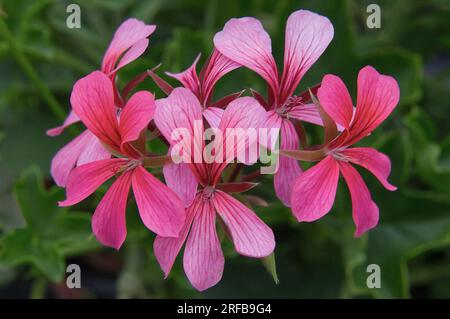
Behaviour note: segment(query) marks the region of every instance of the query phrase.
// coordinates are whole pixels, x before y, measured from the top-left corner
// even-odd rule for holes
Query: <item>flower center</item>
[[[349,159],[343,154],[340,152],[346,149],[346,147],[342,147],[340,148],[339,148],[332,150],[327,153],[327,155],[330,154],[337,160],[340,161],[349,162]]]
[[[121,171],[124,172],[126,172],[135,169],[137,166],[142,165],[142,160],[140,159],[131,159],[122,167]]]
[[[211,186],[206,186],[202,191],[202,196],[203,200],[210,200],[212,196],[215,191],[215,188]]]
[[[281,116],[284,117],[288,117],[288,114],[295,106],[302,105],[302,97],[293,95],[295,96],[293,96],[289,97],[283,105],[277,109],[277,113]]]

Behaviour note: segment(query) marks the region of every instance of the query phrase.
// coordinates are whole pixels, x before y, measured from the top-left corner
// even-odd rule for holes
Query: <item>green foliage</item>
[[[14,191],[26,223],[26,227],[13,230],[4,234],[0,241],[1,252],[0,257],[0,263],[7,266],[28,265],[34,267],[49,280],[56,282],[61,281],[65,273],[64,258],[98,247],[98,244],[91,234],[90,223],[90,216],[82,212],[70,212],[57,206],[57,202],[64,198],[62,190],[54,186],[49,190],[44,189],[42,175],[35,167],[23,173],[16,185]]]

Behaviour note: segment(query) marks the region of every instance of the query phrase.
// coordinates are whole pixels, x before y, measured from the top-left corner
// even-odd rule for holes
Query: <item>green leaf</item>
[[[2,248],[1,261],[4,264],[10,266],[14,266],[30,264],[35,267],[51,281],[58,282],[63,279],[65,269],[63,256],[60,253],[53,245],[46,245],[41,239],[37,237],[28,229],[18,229],[9,233],[3,237],[0,243]]]
[[[410,293],[410,285],[408,271],[408,261],[417,256],[431,250],[448,246],[450,242],[450,217],[448,213],[450,202],[447,198],[443,200],[435,197],[431,200],[423,191],[404,190],[402,194],[396,194],[397,200],[400,204],[399,209],[395,210],[391,207],[390,212],[395,211],[397,216],[392,217],[389,221],[383,222],[368,234],[368,239],[366,257],[363,261],[361,258],[351,271],[353,280],[358,292],[364,291],[377,297],[384,298],[408,298]],[[381,269],[381,289],[367,289],[366,284],[366,279],[368,275],[365,268],[370,264],[378,264]],[[381,213],[388,210],[380,208]],[[390,201],[387,197],[385,202]]]
[[[426,124],[423,124],[425,116],[417,107],[409,115],[405,120],[411,136],[410,138],[414,141],[416,162],[417,166],[417,171],[422,180],[436,190],[450,194],[450,164],[441,161],[442,148],[439,144],[429,139],[429,135],[425,129]]]
[[[90,218],[89,214],[78,212],[69,212],[65,209],[58,207],[57,202],[63,198],[63,191],[55,186],[48,190],[44,189],[43,179],[39,170],[34,167],[25,172],[14,188],[15,194],[26,223],[26,227],[7,232],[0,240],[1,251],[0,258],[0,263],[11,266],[27,264],[37,268],[48,279],[55,282],[61,281],[64,275],[65,267],[65,257],[78,253],[97,248],[98,244],[91,233]]]

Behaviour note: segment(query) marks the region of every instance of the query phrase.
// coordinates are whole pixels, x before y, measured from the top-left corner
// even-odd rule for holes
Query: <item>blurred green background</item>
[[[1,1],[0,30],[0,297],[239,297],[347,298],[362,297],[405,298],[450,298],[450,135],[448,130],[450,117],[450,4],[447,0],[345,1],[264,1],[260,0],[220,1],[169,0],[87,1],[17,0]],[[391,182],[400,187],[397,192],[387,192],[371,175],[362,172],[381,213],[380,225],[360,239],[353,238],[350,197],[344,184],[340,185],[334,209],[319,222],[298,224],[274,196],[271,177],[265,176],[260,186],[252,192],[265,198],[271,205],[267,208],[256,208],[257,212],[274,230],[277,240],[276,257],[279,282],[278,286],[259,260],[237,256],[228,240],[222,244],[227,257],[223,279],[218,285],[201,294],[193,290],[184,275],[179,258],[169,278],[165,280],[152,254],[152,235],[141,225],[133,204],[128,206],[128,238],[120,252],[100,247],[90,232],[90,215],[102,194],[97,194],[71,210],[57,208],[56,201],[64,197],[64,191],[55,187],[49,175],[50,161],[55,152],[81,130],[80,126],[56,138],[47,137],[44,130],[59,124],[69,109],[69,94],[75,81],[100,66],[102,56],[117,26],[128,17],[135,17],[158,26],[143,57],[121,70],[121,85],[142,71],[163,62],[159,74],[164,77],[162,70],[177,72],[188,67],[201,51],[203,62],[212,50],[212,37],[231,17],[254,16],[261,20],[271,36],[274,54],[278,62],[282,61],[285,22],[290,12],[303,8],[328,16],[334,25],[335,35],[330,46],[301,82],[300,91],[317,83],[325,73],[340,75],[349,86],[354,97],[357,72],[363,66],[369,64],[398,79],[401,89],[401,102],[390,118],[363,143],[377,148],[391,157],[393,166]],[[263,90],[264,82],[251,71],[238,69],[219,82],[216,95],[226,94],[250,87]],[[70,263],[80,264],[82,271],[82,288],[70,290],[65,285],[66,266]],[[81,8],[81,29],[66,28],[66,6],[77,2]],[[371,2],[381,6],[381,29],[368,29],[366,8]],[[378,264],[381,268],[381,289],[368,289],[366,285],[368,264]],[[147,78],[140,86],[163,98],[163,93]],[[313,141],[321,135],[320,128],[306,127]]]

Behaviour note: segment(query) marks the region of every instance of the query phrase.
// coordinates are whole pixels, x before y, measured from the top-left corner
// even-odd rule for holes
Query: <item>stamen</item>
[[[345,162],[349,162],[348,156],[347,158],[344,154],[343,154],[340,152],[346,149],[346,147],[340,147],[342,148],[338,148],[330,151],[326,155],[331,154],[336,160]]]
[[[296,95],[289,97],[286,101],[277,111],[278,111],[279,115],[284,116],[286,117],[291,109],[299,105],[303,105],[301,96],[294,96]]]

